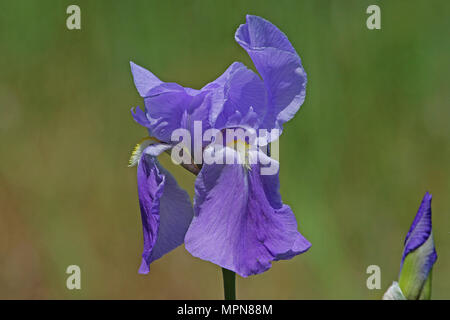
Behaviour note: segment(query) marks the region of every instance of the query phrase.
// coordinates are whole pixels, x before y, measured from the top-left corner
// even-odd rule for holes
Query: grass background
[[[313,244],[310,251],[289,261],[276,262],[271,270],[259,276],[237,280],[238,298],[246,299],[379,299],[398,274],[404,238],[426,190],[433,194],[433,218],[435,242],[439,257],[433,272],[433,298],[449,298],[450,238],[450,186],[449,31],[450,2],[446,1],[158,1],[20,1],[0,1],[0,298],[100,299],[222,299],[221,272],[217,266],[193,257],[181,247],[152,264],[152,272],[148,276],[137,275],[142,247],[142,235],[134,169],[126,168],[130,150],[146,133],[145,129],[134,123],[129,110],[142,102],[134,87],[129,68],[130,59],[148,68],[162,79],[198,89],[216,78],[235,60],[254,67],[247,55],[234,41],[234,32],[247,13],[259,15],[270,20],[286,33],[301,57],[308,76],[307,99],[295,118],[287,124],[280,144],[281,190],[284,202],[290,205],[297,216],[301,231]],[[70,31],[66,28],[66,7],[74,2],[81,7],[82,30]],[[66,290],[66,267],[71,264],[80,265],[82,272],[82,290]],[[382,30],[368,30],[366,8],[375,3],[381,6]],[[368,290],[366,268],[373,263],[381,268],[382,290]],[[163,161],[192,196],[193,175],[174,167],[166,156]]]

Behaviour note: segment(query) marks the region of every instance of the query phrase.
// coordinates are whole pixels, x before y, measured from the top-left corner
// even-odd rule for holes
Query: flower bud
[[[435,250],[432,232],[431,207],[431,202],[432,196],[427,192],[424,197],[414,220],[406,237],[405,241],[403,254],[401,264],[399,280],[399,287],[405,298],[409,300],[417,300],[430,299],[431,295],[431,280],[432,268],[437,258],[436,250]]]

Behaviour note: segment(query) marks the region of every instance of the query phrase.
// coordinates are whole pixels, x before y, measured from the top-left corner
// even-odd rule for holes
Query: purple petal
[[[257,74],[246,67],[241,63],[235,62],[217,79],[213,82],[205,86],[202,90],[211,92],[212,100],[209,121],[214,128],[221,129],[234,126],[253,127],[257,127],[267,112],[267,96],[264,84]]]
[[[173,131],[181,127],[181,124],[193,97],[186,93],[183,87],[172,84],[164,84],[149,91],[152,94],[144,99],[147,112],[147,117],[150,122],[150,129],[153,136],[164,142],[170,142],[171,135]]]
[[[146,114],[145,112],[141,110],[139,106],[135,108],[130,109],[134,120],[139,124],[145,127],[149,128],[150,126],[150,121],[147,119]]]
[[[279,29],[268,21],[259,17],[248,15],[246,24],[241,25],[236,32],[235,39],[247,52],[254,63],[256,68],[262,77],[267,91],[269,107],[268,112],[260,128],[276,128],[282,130],[282,125],[291,119],[299,109],[305,98],[306,86],[307,78],[299,57],[287,38]]]
[[[244,277],[254,274],[262,273],[271,267],[271,261],[283,259],[289,259],[309,249],[310,244],[297,230],[297,223],[294,215],[289,206],[282,204],[278,191],[278,183],[273,184],[274,179],[278,180],[278,173],[275,177],[260,175],[260,164],[252,165],[250,170],[239,164],[211,165],[204,165],[196,181],[195,215],[185,238],[186,249],[193,255],[202,259],[207,260],[233,271]]]
[[[138,172],[137,176],[139,201],[140,205],[144,239],[144,249],[142,255],[142,263],[138,273],[148,273],[150,269],[150,264],[183,243],[185,234],[191,221],[193,214],[191,203],[188,194],[178,186],[173,176],[162,167],[155,158],[144,153],[138,166]]]
[[[406,236],[405,241],[405,245],[403,253],[402,260],[401,264],[403,265],[404,260],[409,253],[415,250],[424,244],[432,234],[431,206],[432,195],[427,192],[426,193],[423,198],[418,211],[412,224]],[[437,258],[437,255],[433,245],[433,248],[429,255],[428,259],[431,261],[425,265],[432,267]]]
[[[206,92],[183,87],[175,83],[168,83],[162,82],[158,79],[149,71],[131,62],[132,70],[136,87],[143,98],[144,96],[145,108],[145,112],[138,108],[133,114],[135,121],[149,129],[149,134],[163,142],[170,142],[172,133],[176,129],[182,128],[192,131],[194,121],[202,121],[205,131],[208,127],[208,119],[210,102],[206,98]]]
[[[192,95],[194,92],[186,90],[183,87],[164,84],[150,91],[151,95],[144,99],[147,112],[147,117],[150,123],[150,130],[152,135],[162,141],[166,142],[170,142],[173,131],[177,129],[182,128],[192,131],[194,121],[201,121],[206,127],[208,115],[208,105],[204,94]]]
[[[132,62],[130,62],[131,69],[135,85],[141,97],[146,97],[149,90],[163,83],[154,75],[149,71],[142,67]]]

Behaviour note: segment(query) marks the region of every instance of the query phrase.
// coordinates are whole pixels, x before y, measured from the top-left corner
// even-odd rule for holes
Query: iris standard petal
[[[150,95],[145,98],[144,100],[147,112],[147,117],[150,123],[150,130],[152,135],[162,141],[166,142],[170,142],[171,136],[173,131],[181,127],[182,122],[193,96],[187,94],[183,87],[175,84],[164,84],[150,90]]]
[[[202,259],[207,260],[233,271],[244,277],[254,274],[262,273],[271,267],[271,261],[291,258],[309,249],[310,244],[297,230],[297,223],[294,215],[289,206],[282,204],[281,199],[273,199],[274,195],[278,194],[278,184],[268,183],[269,176],[260,175],[260,164],[254,164],[248,169],[240,164],[204,165],[196,181],[196,191],[194,208],[195,215],[185,238],[186,249],[193,255]]]
[[[208,119],[210,103],[206,98],[208,92],[202,92],[198,90],[183,87],[175,83],[170,83],[162,82],[149,71],[131,62],[132,70],[136,87],[140,95],[144,97],[145,112],[138,108],[132,113],[134,120],[149,129],[149,134],[163,142],[169,143],[174,130],[181,128],[192,131],[194,121],[201,121],[203,126],[203,130],[209,129]]]
[[[152,135],[162,141],[166,142],[170,142],[173,131],[180,128],[188,130],[192,135],[194,121],[201,121],[203,130],[209,128],[208,124],[209,102],[206,98],[206,94],[192,89],[184,88],[175,84],[165,84],[150,90],[150,95],[144,99],[147,112],[147,117],[150,123],[149,127]]]
[[[263,80],[266,88],[269,106],[268,112],[263,121],[261,128],[271,129],[276,128],[282,131],[282,125],[291,119],[299,109],[305,98],[307,77],[302,65],[300,58],[285,35],[278,28],[268,21],[262,18],[255,16],[247,15],[246,23],[240,26],[236,32],[235,37],[236,41],[246,50]]]
[[[189,197],[187,193],[179,187],[173,176],[162,167],[155,158],[144,152],[138,166],[138,191],[142,222],[143,225],[144,247],[142,255],[142,262],[138,273],[148,273],[150,269],[150,264],[183,243],[185,234],[192,219],[193,211]]]
[[[163,83],[154,75],[149,71],[142,67],[130,61],[131,70],[136,88],[141,97],[146,97],[149,90]]]
[[[267,112],[267,96],[264,84],[258,75],[241,63],[235,62],[216,80],[202,88],[202,91],[208,92],[212,99],[211,108],[209,112],[209,121],[214,128],[219,129],[236,126],[257,128]]]

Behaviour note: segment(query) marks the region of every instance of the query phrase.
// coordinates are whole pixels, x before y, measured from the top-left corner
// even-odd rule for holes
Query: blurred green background
[[[287,124],[280,145],[282,199],[296,212],[301,232],[313,243],[310,251],[289,261],[275,262],[270,272],[237,281],[238,298],[246,299],[379,299],[398,274],[403,241],[425,191],[433,193],[433,218],[435,242],[439,257],[433,272],[433,299],[450,298],[450,215],[450,155],[449,26],[450,2],[446,1],[83,1],[2,1],[0,8],[0,298],[101,299],[222,299],[221,273],[217,266],[193,257],[181,247],[154,263],[149,276],[138,275],[142,245],[142,233],[137,195],[135,168],[126,168],[132,146],[146,135],[146,130],[133,122],[129,109],[143,103],[134,87],[129,68],[130,59],[148,68],[163,80],[198,88],[215,79],[234,61],[241,61],[253,68],[252,62],[234,40],[234,32],[248,13],[264,16],[285,32],[300,55],[308,75],[307,98],[298,115]],[[181,185],[191,193],[195,177],[172,164],[164,154],[161,160],[175,175]],[[81,266],[82,290],[69,291],[66,287],[66,267],[72,264]],[[81,7],[81,30],[69,31],[66,27],[66,6],[76,3]],[[382,30],[368,30],[366,8],[371,4],[380,4]],[[382,290],[368,290],[366,268],[373,264],[381,267]]]

